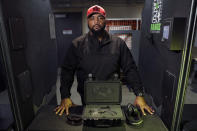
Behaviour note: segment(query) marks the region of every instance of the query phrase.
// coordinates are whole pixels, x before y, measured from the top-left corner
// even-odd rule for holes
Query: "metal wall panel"
[[[49,13],[51,13],[50,5],[48,0],[41,1],[29,0],[28,1],[24,0],[13,1],[11,0],[2,0],[3,13],[5,26],[7,30],[3,32],[7,34],[8,45],[5,45],[9,48],[7,52],[10,56],[10,60],[9,67],[12,67],[12,71],[7,73],[13,74],[13,78],[10,78],[12,83],[10,90],[10,95],[12,99],[11,103],[16,117],[15,118],[17,126],[20,131],[24,130],[30,123],[34,117],[33,104],[40,105],[42,102],[44,96],[51,91],[52,86],[56,84],[57,70],[57,50],[56,46],[55,41],[50,39],[49,25]],[[12,21],[10,27],[9,20],[14,18],[14,22]],[[15,20],[19,20],[19,23],[15,21]]]
[[[177,92],[179,74],[181,63],[182,51],[170,51],[167,47],[162,44],[162,33],[150,33],[150,28],[152,13],[152,1],[146,0],[145,5],[142,16],[141,40],[140,45],[140,50],[139,67],[140,73],[143,79],[144,85],[146,91],[153,96],[154,100],[155,103],[157,107],[155,107],[157,110],[159,114],[164,115],[159,109],[159,107],[163,107],[161,108],[164,109],[170,113],[167,115],[173,115],[175,101],[175,97],[171,96],[168,97],[173,100],[168,103],[172,105],[170,109],[167,105],[163,104],[164,99],[162,96],[162,91],[166,91],[170,89],[172,87],[165,86],[168,85],[170,81],[167,81],[166,85],[163,85],[164,78],[166,82],[166,76],[165,74],[166,70],[167,70],[173,74],[174,74],[175,78],[174,83],[174,92]],[[163,0],[162,11],[162,17],[161,21],[162,23],[163,19],[177,17],[183,17],[188,18],[189,14],[189,6],[191,2],[191,0]],[[172,118],[167,118],[167,120],[163,119],[165,123],[168,127],[169,128],[171,127],[171,123],[166,122],[168,121],[172,121]],[[179,27],[182,28],[186,28],[184,27]],[[175,6],[178,5],[180,6]]]
[[[26,47],[23,54],[19,52],[12,52],[13,62],[15,70],[18,73],[22,73],[25,65],[30,69],[31,74],[32,78],[33,90],[33,100],[36,105],[40,105],[45,94],[50,92],[52,86],[56,84],[57,70],[57,46],[55,40],[50,38],[49,23],[49,13],[53,13],[51,11],[50,4],[48,0],[41,1],[29,0],[28,1],[24,0],[15,1],[9,0],[2,0],[3,4],[5,19],[5,23],[8,23],[8,19],[15,17],[24,19],[24,24],[26,32],[24,37],[26,40]],[[21,59],[26,60],[26,64],[20,64]],[[23,67],[23,69],[19,69]]]

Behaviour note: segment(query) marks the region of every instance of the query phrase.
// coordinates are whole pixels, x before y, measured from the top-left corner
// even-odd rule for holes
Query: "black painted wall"
[[[64,61],[65,57],[65,56],[67,53],[67,51],[71,44],[73,40],[81,35],[82,35],[82,13],[80,12],[74,12],[70,13],[66,12],[68,13],[55,13],[56,37],[57,41],[58,59],[58,66],[61,67]],[[63,31],[67,31],[69,30],[73,32],[70,34],[63,34]],[[59,15],[63,15],[63,17],[56,17]]]
[[[1,56],[0,58],[0,93],[6,89],[5,78],[5,71],[2,69],[4,69],[3,66],[3,61]]]
[[[162,35],[161,33],[157,34],[150,34],[150,27],[152,15],[152,1],[146,0],[142,15],[142,21],[141,36],[140,49],[139,68],[146,92],[152,95],[157,108],[162,107],[161,111],[158,110],[161,115],[163,120],[169,129],[172,119],[173,113],[177,87],[178,87],[178,82],[180,66],[182,54],[182,51],[170,51],[161,41]],[[191,0],[163,0],[162,20],[167,18],[178,17],[184,17],[189,18],[189,11]],[[173,75],[174,84],[172,86],[171,77]],[[164,99],[164,95],[168,97],[167,99]],[[166,118],[166,111],[169,114]],[[185,28],[184,26],[179,28]],[[168,101],[165,103],[166,100],[170,100]]]
[[[3,51],[9,54],[10,58],[6,57],[5,60],[9,61],[11,57],[11,65],[7,66],[12,67],[12,71],[8,72],[7,76],[10,76],[9,86],[8,87],[11,105],[14,116],[17,129],[21,131],[26,129],[33,120],[34,116],[33,104],[40,105],[42,101],[44,96],[51,91],[52,86],[56,84],[57,70],[57,48],[54,40],[50,39],[49,24],[49,13],[53,13],[51,11],[50,5],[48,0],[19,0],[15,1],[9,0],[1,0],[0,3],[0,20],[0,24],[2,28],[5,23],[6,31],[1,28],[0,30],[2,34],[6,33],[8,42],[9,43],[5,42],[1,45],[7,49],[9,45],[9,52],[6,50]],[[9,24],[11,17],[15,24],[17,28],[10,28]],[[13,43],[17,44],[22,45],[23,48],[13,49]],[[11,78],[13,70],[14,79]],[[23,23],[21,24],[16,24],[21,22],[22,19]],[[1,16],[2,11],[4,17]],[[16,32],[14,34],[11,32]],[[11,83],[10,81],[13,80]]]
[[[50,39],[49,24],[49,13],[52,13],[49,0],[19,0],[15,1],[11,0],[2,0],[4,17],[7,25],[7,29],[9,30],[8,25],[8,19],[11,17],[18,17],[24,19],[24,24],[26,33],[24,36],[26,40],[26,47],[24,51],[20,52],[12,52],[13,61],[13,67],[16,73],[16,75],[22,71],[23,62],[25,61],[27,67],[31,72],[33,92],[33,103],[37,105],[41,104],[44,95],[50,92],[52,86],[56,84],[57,68],[57,49],[56,44],[54,40]],[[8,37],[10,35],[8,31]],[[11,43],[10,37],[9,38],[8,38]]]

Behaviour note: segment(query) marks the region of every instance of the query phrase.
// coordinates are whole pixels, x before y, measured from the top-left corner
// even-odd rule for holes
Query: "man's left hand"
[[[139,107],[141,110],[144,116],[145,114],[146,116],[145,110],[148,112],[152,115],[154,112],[154,110],[146,104],[144,97],[140,96],[136,96],[136,98],[134,104],[134,105]]]

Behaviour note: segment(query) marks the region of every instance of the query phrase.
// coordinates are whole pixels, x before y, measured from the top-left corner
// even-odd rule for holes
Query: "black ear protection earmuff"
[[[136,107],[129,103],[127,106],[125,113],[126,118],[126,122],[130,125],[138,127],[141,127],[143,123],[142,114],[137,108],[138,107]]]
[[[65,117],[67,118],[66,121],[69,125],[78,126],[82,124],[82,120],[81,116],[72,114],[69,114],[69,115]]]

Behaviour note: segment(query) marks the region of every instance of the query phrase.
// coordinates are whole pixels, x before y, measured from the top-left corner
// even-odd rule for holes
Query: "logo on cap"
[[[105,10],[104,10],[101,6],[95,5],[91,7],[87,10],[87,16],[88,18],[91,14],[96,13],[98,13],[104,16],[105,18],[106,16]]]
[[[100,8],[98,8],[97,6],[93,8],[93,11],[96,12],[100,12]]]

